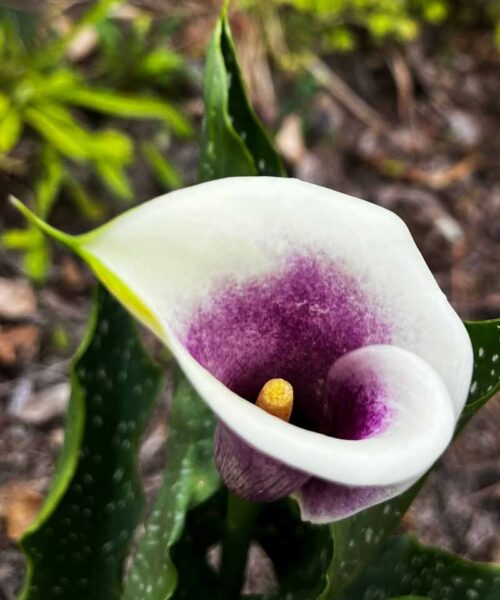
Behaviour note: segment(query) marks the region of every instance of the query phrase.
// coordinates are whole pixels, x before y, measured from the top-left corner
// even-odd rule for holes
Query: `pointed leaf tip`
[[[70,248],[79,254],[79,247],[76,238],[61,231],[53,227],[39,217],[33,212],[21,201],[13,195],[9,195],[8,199],[12,206],[22,214],[31,225],[46,235]]]

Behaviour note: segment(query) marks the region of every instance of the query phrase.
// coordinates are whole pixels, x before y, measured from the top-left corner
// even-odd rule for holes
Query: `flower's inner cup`
[[[392,412],[389,407],[386,387],[374,372],[353,373],[350,369],[344,370],[335,368],[340,363],[335,363],[330,370],[325,387],[326,402],[329,408],[328,413],[328,432],[331,436],[342,439],[356,440],[363,439],[382,432],[390,420]]]
[[[337,359],[349,352],[368,345],[391,343],[390,327],[355,279],[325,258],[295,257],[289,258],[278,272],[253,279],[240,285],[225,279],[213,292],[210,301],[195,309],[183,338],[184,344],[196,360],[235,393],[254,403],[263,385],[272,378],[283,378],[294,387],[294,407],[290,422],[301,427],[343,439],[361,439],[379,432],[387,412],[383,400],[383,391],[375,380],[368,386],[355,381],[342,380],[326,385],[328,372]]]

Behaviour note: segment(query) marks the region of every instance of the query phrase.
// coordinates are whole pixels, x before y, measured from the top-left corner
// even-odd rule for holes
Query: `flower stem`
[[[239,597],[243,584],[248,551],[259,512],[259,505],[248,501],[229,493],[228,498],[225,533],[222,551],[222,560],[220,574],[221,591],[219,600],[233,600]]]

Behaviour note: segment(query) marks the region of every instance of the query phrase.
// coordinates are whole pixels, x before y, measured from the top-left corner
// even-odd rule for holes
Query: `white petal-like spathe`
[[[472,350],[465,328],[438,287],[402,221],[390,212],[363,201],[316,186],[293,180],[261,177],[225,179],[188,188],[156,199],[126,213],[99,230],[81,238],[83,250],[96,263],[106,268],[146,306],[159,324],[157,331],[165,340],[199,393],[228,426],[251,445],[283,462],[327,480],[353,485],[390,485],[418,476],[436,459],[448,441],[455,421],[466,400],[472,369]],[[418,457],[407,461],[402,438],[375,436],[362,440],[338,440],[281,422],[258,409],[232,392],[198,363],[182,344],[193,314],[216,294],[221,285],[237,287],[284,269],[290,256],[298,255],[329,261],[357,282],[390,329],[390,344],[414,353],[428,368],[428,381],[440,410],[445,411],[444,389],[453,406],[452,425],[446,428],[440,420],[406,420],[407,433],[415,432],[415,440],[422,435],[421,425],[437,422],[442,429],[429,453],[417,443]]]
[[[446,447],[451,439],[454,427],[454,410],[448,393],[441,379],[430,366],[415,354],[394,346],[376,345],[361,348],[346,354],[336,361],[330,370],[327,381],[330,404],[338,406],[333,408],[334,420],[331,436],[312,432],[280,421],[260,411],[267,419],[255,420],[249,417],[239,429],[233,428],[241,438],[244,431],[248,444],[305,473],[313,474],[319,478],[354,486],[386,486],[416,478],[429,468]],[[251,450],[244,447],[232,449],[238,463],[245,467],[238,476],[241,482],[264,479],[264,468],[259,465],[257,474],[252,472],[255,462]],[[233,423],[232,414],[225,413],[221,418],[227,423]],[[238,411],[239,403],[228,401],[228,408]],[[246,403],[251,412],[259,411],[252,404]],[[288,477],[292,482],[297,479],[296,473]],[[212,394],[207,388],[205,394]]]

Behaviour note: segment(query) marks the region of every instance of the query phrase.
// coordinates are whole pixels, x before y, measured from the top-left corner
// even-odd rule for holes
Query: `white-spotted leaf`
[[[143,509],[143,497],[137,474],[135,461],[140,435],[162,383],[162,377],[157,366],[152,363],[142,348],[132,318],[103,288],[99,288],[93,313],[86,336],[72,370],[72,390],[65,436],[65,443],[52,487],[41,513],[20,543],[28,559],[28,570],[21,600],[109,600],[119,600],[123,564],[130,541]]]

